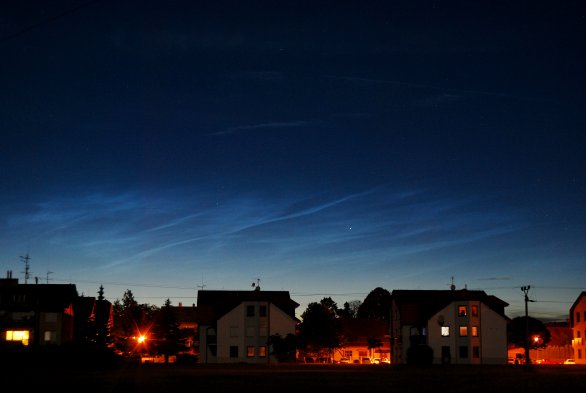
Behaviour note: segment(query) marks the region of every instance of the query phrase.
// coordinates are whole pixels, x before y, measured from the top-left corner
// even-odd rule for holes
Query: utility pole
[[[528,298],[528,292],[530,289],[530,285],[521,287],[521,289],[524,293],[525,309],[525,365],[531,365],[529,345],[530,341],[529,332],[528,307],[528,302],[534,302]]]

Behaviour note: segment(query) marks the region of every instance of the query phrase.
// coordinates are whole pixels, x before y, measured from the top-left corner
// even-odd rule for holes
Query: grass
[[[78,364],[19,364],[11,367],[9,373],[2,373],[15,381],[20,381],[25,390],[58,390],[62,392],[175,392],[196,391],[223,392],[246,391],[274,391],[279,393],[317,391],[341,393],[346,392],[483,392],[506,393],[582,391],[586,388],[586,366],[541,365],[525,366],[506,365],[498,366],[481,365],[471,366],[444,365],[424,366],[374,365],[332,365],[310,364],[268,365],[238,365],[124,364],[106,367],[86,366]]]

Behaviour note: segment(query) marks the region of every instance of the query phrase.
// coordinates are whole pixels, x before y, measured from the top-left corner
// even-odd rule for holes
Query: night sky
[[[511,317],[525,314],[522,287],[530,284],[530,315],[544,319],[566,319],[570,306],[586,286],[586,7],[582,1],[216,1],[55,1],[4,1],[0,3],[0,274],[10,271],[25,283],[23,256],[30,255],[30,283],[75,283],[80,294],[95,297],[101,284],[109,301],[119,300],[128,288],[139,302],[161,306],[168,297],[173,305],[196,303],[197,289],[248,290],[259,281],[262,290],[287,290],[299,304],[298,315],[312,302],[329,296],[338,303],[364,299],[372,289],[449,289],[452,279],[457,288],[481,289],[510,303],[505,312]]]

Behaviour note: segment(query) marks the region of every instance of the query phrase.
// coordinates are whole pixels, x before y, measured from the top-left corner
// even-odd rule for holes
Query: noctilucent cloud
[[[481,289],[508,302],[507,316],[525,315],[522,286],[531,285],[529,315],[546,320],[566,320],[570,306],[585,288],[586,256],[585,6],[581,2],[485,1],[463,2],[433,0],[384,2],[276,1],[62,1],[12,2],[0,5],[0,154],[0,264],[22,283],[75,283],[80,294],[95,297],[101,284],[109,301],[116,301],[129,288],[139,302],[161,306],[168,298],[174,306],[196,304],[198,289],[253,290],[288,290],[302,313],[309,303],[330,296],[341,308],[346,301],[363,300],[374,288],[401,289]]]

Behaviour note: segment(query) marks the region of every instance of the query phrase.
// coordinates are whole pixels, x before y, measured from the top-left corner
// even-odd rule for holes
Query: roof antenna
[[[260,278],[256,278],[256,284],[254,281],[251,286],[253,287],[255,291],[260,291]]]
[[[27,284],[28,280],[28,279],[30,276],[30,267],[29,263],[30,257],[28,253],[24,256],[20,256],[20,258],[25,264],[25,271],[23,272],[25,275],[25,284]]]
[[[454,283],[454,276],[451,276],[451,283],[450,288],[453,292],[456,288],[456,287]]]

